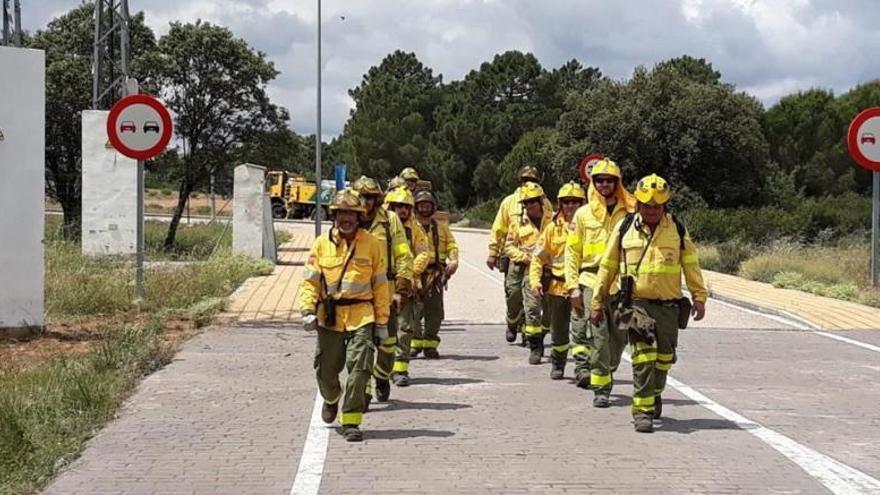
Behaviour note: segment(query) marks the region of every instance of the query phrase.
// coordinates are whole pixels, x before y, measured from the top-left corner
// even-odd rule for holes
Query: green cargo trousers
[[[535,339],[543,342],[543,336],[550,331],[551,324],[550,315],[547,306],[549,298],[544,298],[538,299],[533,295],[528,276],[524,276],[522,280],[521,294],[522,298],[524,319],[523,332],[527,339],[531,340]],[[528,272],[528,265],[524,268]]]
[[[507,311],[506,322],[509,329],[518,332],[523,320],[523,283],[527,269],[527,267],[511,262],[505,277],[505,290]]]
[[[551,358],[551,362],[556,369],[564,369],[566,364],[570,345],[569,326],[570,328],[571,307],[568,297],[551,295],[544,295],[546,313],[550,322],[551,343],[552,347]]]
[[[581,313],[576,310],[572,310],[571,317],[571,329],[570,333],[571,351],[575,365],[574,373],[576,377],[590,375],[591,365],[591,355],[593,351],[593,326],[589,320],[589,308],[593,292],[590,287],[580,286],[584,308],[584,312]]]
[[[650,344],[636,341],[633,335],[630,334],[634,389],[632,410],[633,416],[637,418],[646,416],[653,417],[655,400],[656,396],[661,394],[665,388],[667,375],[675,361],[675,350],[678,338],[678,309],[676,303],[658,303],[635,300],[634,305],[643,308],[656,322],[656,341]]]
[[[376,353],[375,364],[373,368],[373,376],[377,379],[390,380],[393,369],[395,358],[395,348],[398,343],[399,325],[399,310],[396,305],[392,304],[388,324],[388,338],[379,343],[378,352]]]
[[[319,390],[325,402],[331,404],[337,403],[342,395],[342,390],[339,375],[345,367],[348,373],[344,394],[340,424],[345,425],[360,425],[365,407],[365,392],[370,379],[370,367],[373,362],[375,350],[374,337],[374,325],[370,324],[352,331],[342,332],[319,328],[314,363]]]
[[[415,306],[413,349],[438,349],[440,342],[439,333],[442,322],[445,317],[444,308],[443,291],[431,291]]]
[[[396,318],[399,331],[396,347],[396,353],[393,365],[393,374],[398,373],[408,373],[408,364],[410,359],[409,355],[414,337],[416,308],[418,304],[415,299],[409,299],[400,307]]]
[[[613,373],[617,370],[627,343],[626,331],[621,331],[614,322],[613,311],[610,302],[606,302],[604,309],[605,318],[600,325],[594,325],[588,321],[592,338],[592,348],[590,354],[590,384],[596,394],[610,394],[613,387]],[[586,297],[587,292],[592,299],[592,289],[582,289]],[[585,307],[589,309],[589,302],[585,302]]]

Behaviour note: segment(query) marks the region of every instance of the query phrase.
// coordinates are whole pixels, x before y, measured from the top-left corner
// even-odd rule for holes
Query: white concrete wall
[[[82,112],[82,253],[95,255],[120,254],[134,254],[136,250],[137,162],[117,152],[109,145],[106,128],[107,111],[89,110]]]
[[[44,55],[43,51],[0,47],[0,73],[0,130],[4,136],[0,144],[0,329],[9,330],[43,326],[44,318],[43,284],[44,278],[44,249],[42,245],[44,226],[45,122],[45,80]]]
[[[264,186],[266,167],[250,164],[244,164],[236,167],[234,171],[233,198],[233,252],[242,254],[256,258],[262,258],[264,250],[264,237],[265,233],[264,220],[265,216],[264,207]]]

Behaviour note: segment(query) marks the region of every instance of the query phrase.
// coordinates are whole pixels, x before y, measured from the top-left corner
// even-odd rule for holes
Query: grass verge
[[[179,343],[197,329],[210,323],[214,315],[223,309],[228,295],[247,278],[272,272],[271,262],[232,255],[228,246],[215,248],[216,238],[199,231],[188,253],[204,253],[205,261],[156,264],[147,269],[145,276],[147,299],[139,305],[134,304],[134,274],[128,261],[112,257],[95,258],[82,256],[78,245],[62,241],[48,241],[46,245],[46,284],[47,332],[29,341],[0,341],[0,494],[34,492],[46,483],[57,471],[78,454],[84,442],[109,420],[140,378],[168,363]]]

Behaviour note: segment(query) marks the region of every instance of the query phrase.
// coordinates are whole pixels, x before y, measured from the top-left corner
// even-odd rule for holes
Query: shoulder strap
[[[393,261],[392,252],[392,235],[390,225],[390,221],[382,223],[383,227],[385,231],[386,242],[387,258],[387,269],[388,273],[393,273],[392,266],[394,265]]]
[[[434,244],[435,263],[439,265],[440,264],[439,247],[439,238],[438,225],[435,219],[433,217],[430,224],[432,231],[432,240]]]
[[[633,223],[635,218],[635,214],[627,214],[621,224],[619,228],[619,237],[622,239]]]
[[[670,214],[671,217],[676,227],[676,229],[680,239],[680,250],[683,251],[685,246],[686,228],[683,222],[678,219],[674,214]]]
[[[350,251],[344,264],[341,272],[340,277],[337,283],[336,292],[339,293],[342,285],[344,276],[353,257],[355,253],[356,247],[356,237],[351,244]]]

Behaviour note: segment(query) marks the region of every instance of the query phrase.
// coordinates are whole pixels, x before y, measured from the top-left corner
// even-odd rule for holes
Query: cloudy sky
[[[366,70],[396,48],[414,52],[447,81],[460,78],[500,51],[515,49],[534,52],[545,67],[555,67],[574,57],[586,65],[596,65],[608,76],[627,79],[636,65],[648,65],[683,54],[708,58],[726,81],[756,96],[768,106],[787,93],[818,86],[841,92],[857,84],[880,77],[880,8],[875,0],[630,0],[623,2],[607,0],[323,0],[323,133],[329,137],[340,133],[352,105],[346,90],[357,85]],[[129,0],[131,12],[145,10],[147,22],[159,35],[166,33],[171,20],[194,21],[199,18],[227,26],[270,57],[282,73],[270,87],[274,100],[291,110],[293,127],[302,134],[315,132],[315,57],[316,0]],[[79,0],[23,0],[23,24],[27,30],[41,28],[51,19],[78,4]]]

